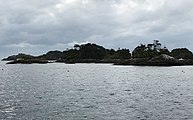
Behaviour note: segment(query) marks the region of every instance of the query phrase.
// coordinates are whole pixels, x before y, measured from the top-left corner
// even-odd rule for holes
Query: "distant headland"
[[[35,56],[29,55],[22,53],[17,54],[19,55],[13,55],[9,56],[6,58],[2,59],[2,61],[10,61],[6,63],[9,64],[24,64],[41,63],[41,64],[57,62],[62,63],[66,63],[70,64],[77,63],[112,63],[116,65],[130,65],[151,66],[170,66],[189,65],[193,65],[193,53],[189,50],[186,48],[177,48],[170,51],[157,40],[154,40],[153,43],[149,44],[141,44],[135,48],[131,53],[129,49],[125,48],[116,50],[112,49],[107,49],[102,46],[92,43],[83,44],[79,45],[75,43],[74,48],[63,51],[50,51],[45,54],[39,56]]]

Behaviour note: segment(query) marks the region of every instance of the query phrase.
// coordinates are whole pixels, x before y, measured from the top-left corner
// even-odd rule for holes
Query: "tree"
[[[73,59],[80,59],[80,51],[76,49],[69,49],[71,50],[63,51],[63,54],[62,59],[68,59],[66,60]]]
[[[42,56],[44,59],[51,60],[56,60],[61,59],[63,54],[61,53],[63,52],[59,51],[55,50],[57,51],[50,51],[45,54]]]
[[[154,43],[152,44],[148,44],[147,46],[143,44],[141,44],[134,49],[132,53],[132,57],[135,58],[150,58],[163,54],[168,54],[169,56],[170,52],[166,47],[162,48],[161,45],[158,40],[154,40]]]
[[[129,49],[120,49],[119,51],[118,49],[116,53],[118,54],[118,58],[121,59],[130,59],[131,58],[131,54]]]
[[[77,44],[75,44],[74,47],[74,49],[79,50],[80,50],[80,48],[81,46]]]
[[[80,54],[82,59],[103,59],[105,56],[106,55],[106,51],[104,47],[94,44],[88,43],[86,44],[84,44],[80,46]]]
[[[182,59],[180,58],[185,59],[193,59],[193,53],[186,48],[176,48],[178,49],[173,49],[171,52],[171,56],[172,56],[177,59]]]
[[[135,58],[145,58],[146,57],[145,53],[146,47],[144,44],[141,44],[135,48],[132,53],[132,57]]]

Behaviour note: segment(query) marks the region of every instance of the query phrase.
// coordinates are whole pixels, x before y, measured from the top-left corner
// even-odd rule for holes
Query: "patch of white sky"
[[[76,3],[80,3],[80,0],[60,0],[59,3],[58,3],[52,8],[48,9],[44,12],[47,14],[45,15],[51,19],[49,20],[53,20],[58,16],[56,15],[65,11],[65,10],[69,10],[69,8],[71,8],[76,5],[78,4]],[[82,5],[83,4],[86,4],[87,2],[87,0],[81,0]]]
[[[35,46],[25,42],[20,42],[22,43],[15,44],[11,44],[6,46],[7,47],[11,47],[22,48],[33,47]]]
[[[125,14],[127,11],[127,13],[129,12],[133,13],[131,12],[141,11],[139,10],[144,10],[154,12],[158,10],[164,6],[164,5],[166,1],[166,0],[157,1],[155,0],[123,0],[119,1],[117,0],[117,3],[116,0],[114,0],[114,4],[113,6],[117,11],[118,14]]]
[[[60,3],[56,4],[56,6],[55,6],[58,11],[61,12],[62,12],[69,7],[73,6],[74,5],[81,0],[61,0]]]
[[[106,3],[108,2],[110,7],[115,10],[115,13],[120,14],[124,14],[130,12],[130,13],[135,12],[141,10],[145,10],[154,12],[155,11],[161,8],[164,4],[166,0],[157,1],[155,0],[103,0],[99,1],[87,0],[60,0],[60,2],[59,3],[55,5],[55,9],[56,8],[57,12],[63,12],[68,9],[77,6],[79,7],[84,6],[88,7],[88,8],[92,6],[91,4],[101,2],[101,3],[105,2]],[[48,13],[49,16],[51,17],[55,17],[55,13],[56,11],[52,10],[51,9]]]
[[[74,41],[72,42],[67,44],[68,46],[72,48],[73,46],[77,44],[80,45],[89,43],[89,41],[82,42]]]

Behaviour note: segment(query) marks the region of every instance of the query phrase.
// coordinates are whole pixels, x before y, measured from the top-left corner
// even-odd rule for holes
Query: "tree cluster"
[[[165,54],[169,55],[170,53],[170,52],[166,47],[162,48],[158,49],[160,50],[155,49],[151,49],[146,46],[147,45],[142,44],[138,46],[133,50],[132,54],[132,58],[150,58],[161,55],[161,54]]]
[[[174,49],[170,52],[166,47],[162,47],[158,40],[155,40],[153,44],[147,44],[149,45],[141,44],[134,49],[131,54],[129,49],[120,49],[116,50],[112,49],[107,49],[102,46],[92,43],[83,44],[81,45],[75,44],[73,49],[68,49],[64,51],[50,51],[45,54],[38,56],[34,56],[23,54],[13,55],[6,58],[2,60],[7,60],[26,59],[31,59],[50,60],[62,60],[60,61],[67,60],[82,60],[89,59],[102,60],[106,59],[113,60],[117,59],[121,60],[124,59],[139,58],[143,58],[147,59],[164,54],[170,55],[171,56],[177,59],[193,59],[193,53],[186,48],[182,48]]]
[[[81,45],[75,44],[73,49],[69,49],[65,51],[61,52],[62,51],[50,51],[43,55],[37,57],[40,59],[57,60],[62,60],[79,59],[96,59],[100,60],[105,59],[129,59],[131,58],[131,54],[129,50],[130,49],[121,49],[117,50],[111,49],[107,49],[101,46],[97,45],[93,43],[86,43],[88,44],[83,44]]]

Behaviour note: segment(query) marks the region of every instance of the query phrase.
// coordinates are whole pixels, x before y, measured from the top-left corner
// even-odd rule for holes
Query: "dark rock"
[[[193,65],[193,60],[181,60],[175,59],[175,58],[165,54],[163,54],[158,56],[157,56],[150,59],[148,58],[141,58],[133,59],[125,61],[119,61],[116,63],[114,64],[117,65],[130,65],[145,66],[174,66],[189,65]]]
[[[42,64],[51,63],[49,61],[45,60],[31,59],[27,60],[16,60],[6,63],[7,64],[30,64],[35,63]]]

